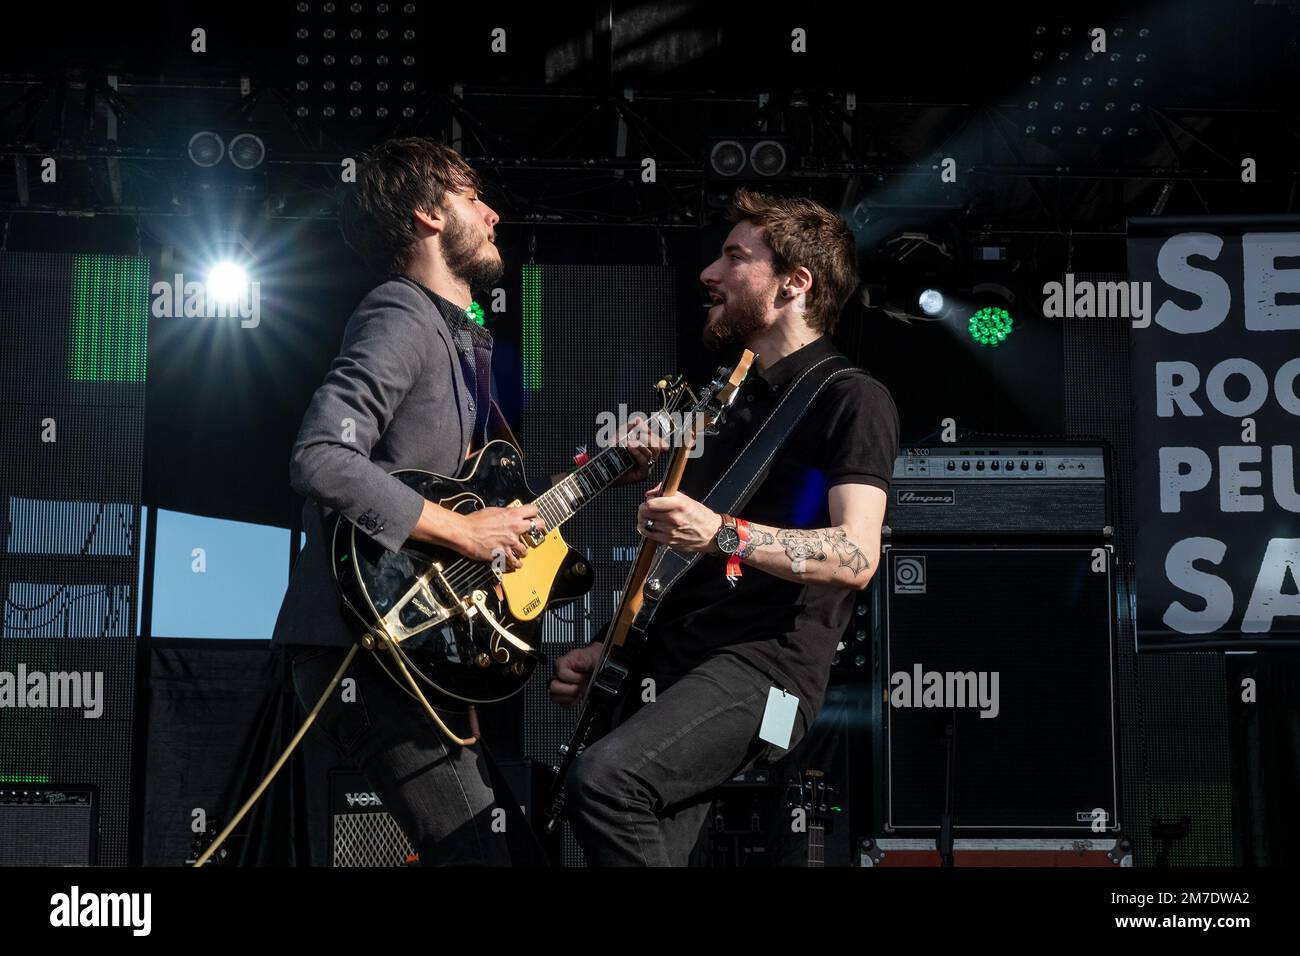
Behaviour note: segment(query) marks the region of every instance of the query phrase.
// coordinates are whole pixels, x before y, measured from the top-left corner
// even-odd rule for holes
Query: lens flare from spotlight
[[[940,315],[945,309],[945,299],[941,292],[932,288],[927,288],[920,293],[918,300],[919,307],[924,314],[932,317]]]
[[[996,306],[978,309],[970,318],[968,329],[971,338],[979,344],[995,347],[1003,342],[1013,331],[1013,322],[1010,314],[1006,309]]]
[[[208,275],[207,282],[207,294],[217,301],[229,303],[237,300],[248,291],[248,276],[244,269],[233,262],[223,261],[213,266]]]

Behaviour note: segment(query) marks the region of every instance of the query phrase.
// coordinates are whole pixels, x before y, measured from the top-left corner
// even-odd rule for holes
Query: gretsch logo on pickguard
[[[524,607],[523,612],[525,614],[529,613],[536,609],[541,603],[540,596],[532,600]]]

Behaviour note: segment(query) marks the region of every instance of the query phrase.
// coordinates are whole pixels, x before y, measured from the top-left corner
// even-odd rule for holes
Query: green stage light
[[[981,345],[998,346],[1013,332],[1013,323],[1009,312],[1004,307],[992,306],[979,309],[970,318],[968,330],[972,339]]]
[[[485,323],[485,313],[483,307],[475,301],[472,301],[467,311],[472,320],[482,327]]]

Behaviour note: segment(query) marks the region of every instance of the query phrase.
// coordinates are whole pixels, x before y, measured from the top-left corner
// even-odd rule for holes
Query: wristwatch
[[[741,543],[740,536],[736,526],[736,519],[732,516],[723,513],[721,517],[722,523],[715,537],[715,545],[721,553],[728,556],[735,554],[739,550]]]

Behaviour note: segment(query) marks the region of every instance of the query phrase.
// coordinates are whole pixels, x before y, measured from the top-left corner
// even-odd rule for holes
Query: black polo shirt
[[[836,646],[846,632],[857,592],[847,588],[783,580],[747,565],[734,588],[727,580],[723,558],[704,554],[660,603],[651,626],[647,671],[668,677],[680,676],[713,654],[726,651],[748,660],[780,687],[799,696],[801,710],[809,726],[821,706]],[[834,382],[815,400],[778,454],[769,475],[737,517],[778,528],[814,529],[831,526],[827,495],[831,486],[847,483],[869,484],[888,492],[898,445],[899,419],[891,395],[881,383],[866,375],[849,375]],[[773,409],[779,395],[804,368],[837,351],[829,336],[823,336],[765,369],[752,369],[717,434],[705,436],[702,457],[688,461],[680,488],[698,501]]]

